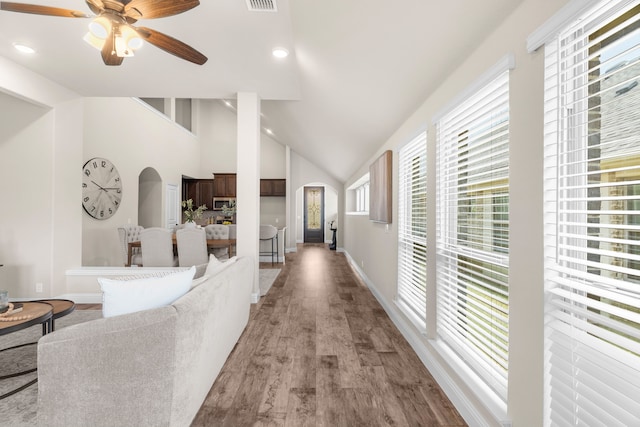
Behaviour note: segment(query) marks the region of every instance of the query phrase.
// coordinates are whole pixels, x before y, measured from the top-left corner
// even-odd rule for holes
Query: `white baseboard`
[[[348,261],[367,286],[389,316],[391,320],[409,343],[424,365],[429,371],[458,411],[467,423],[472,426],[488,426],[494,424],[496,421],[486,419],[474,405],[472,405],[469,399],[451,376],[446,371],[440,362],[434,358],[434,357],[425,346],[422,338],[412,327],[409,322],[398,310],[395,304],[391,304],[386,301],[373,283],[346,250],[342,250],[345,254]]]
[[[64,294],[54,297],[56,299],[67,299],[73,301],[77,304],[102,304],[102,293],[78,293],[76,294]]]
[[[260,298],[260,294],[259,292],[257,293],[252,293],[251,296],[251,303],[254,304],[258,303]]]

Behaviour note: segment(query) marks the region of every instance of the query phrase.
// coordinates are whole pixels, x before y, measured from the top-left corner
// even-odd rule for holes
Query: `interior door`
[[[324,187],[304,187],[304,242],[309,243],[324,243]]]
[[[166,191],[166,227],[170,229],[174,228],[179,222],[179,217],[180,203],[178,197],[178,186],[173,184],[167,184]]]

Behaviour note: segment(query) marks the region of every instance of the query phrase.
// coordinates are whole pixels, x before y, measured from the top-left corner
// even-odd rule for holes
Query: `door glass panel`
[[[316,189],[310,189],[307,194],[307,228],[310,230],[317,230],[321,228],[321,217],[322,195],[320,190]]]

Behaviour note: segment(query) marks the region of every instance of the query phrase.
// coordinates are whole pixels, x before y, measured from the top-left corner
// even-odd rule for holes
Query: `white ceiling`
[[[522,0],[290,0],[277,0],[277,12],[249,12],[245,0],[202,0],[199,6],[182,14],[160,19],[141,20],[135,25],[152,28],[187,43],[207,56],[209,61],[201,66],[182,60],[148,44],[117,67],[105,67],[99,53],[83,41],[89,20],[34,15],[0,11],[0,54],[84,96],[116,96],[230,99],[239,91],[257,92],[262,100],[263,124],[274,131],[273,137],[316,164],[341,181],[346,181],[391,135],[437,86]],[[91,12],[83,0],[33,0],[25,2]],[[16,41],[35,47],[38,53],[28,56],[17,52],[12,45]],[[284,46],[292,53],[286,60],[272,58],[271,50],[277,46]]]

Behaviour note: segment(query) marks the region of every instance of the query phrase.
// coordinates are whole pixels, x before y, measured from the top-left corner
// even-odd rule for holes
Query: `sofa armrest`
[[[123,426],[146,425],[162,426],[169,425],[171,402],[174,384],[176,311],[172,306],[82,323],[61,329],[41,338],[38,344],[38,424],[44,426]]]

